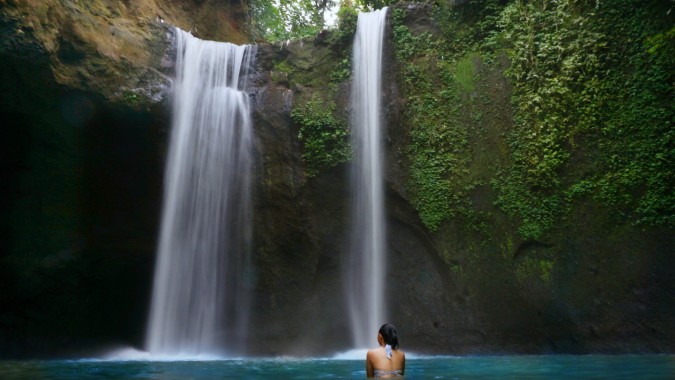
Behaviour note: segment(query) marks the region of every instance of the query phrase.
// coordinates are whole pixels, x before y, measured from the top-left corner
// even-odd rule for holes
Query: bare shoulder
[[[380,353],[381,350],[376,348],[374,349],[369,349],[367,352],[366,358],[369,360],[377,361],[381,359],[382,353]]]

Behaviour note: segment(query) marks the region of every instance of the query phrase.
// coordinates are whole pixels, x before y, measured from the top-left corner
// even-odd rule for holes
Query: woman
[[[390,378],[404,375],[405,367],[405,354],[399,350],[399,346],[396,328],[392,324],[385,323],[379,330],[377,338],[380,348],[369,350],[367,354],[366,363],[366,372],[368,377]]]

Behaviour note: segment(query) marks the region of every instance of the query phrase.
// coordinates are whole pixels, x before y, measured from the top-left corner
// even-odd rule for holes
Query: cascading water
[[[220,354],[240,351],[247,328],[249,299],[247,279],[250,274],[248,247],[251,233],[251,211],[252,127],[249,100],[246,90],[247,72],[254,54],[252,47],[200,40],[177,28],[176,79],[174,89],[173,124],[165,176],[165,193],[146,347],[152,355],[191,355]]]
[[[387,11],[386,7],[380,10],[359,15],[353,50],[352,113],[352,131],[354,142],[354,161],[352,177],[353,207],[352,242],[346,278],[347,297],[354,343],[356,347],[363,348],[373,344],[378,328],[385,320],[385,308],[384,281],[386,269],[385,250],[385,229],[383,199],[381,120],[383,36]]]

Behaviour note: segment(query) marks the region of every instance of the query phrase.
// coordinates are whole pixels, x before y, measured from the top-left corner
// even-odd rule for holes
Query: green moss
[[[278,83],[287,81],[292,70],[291,66],[285,61],[276,62],[273,68],[270,73],[271,75],[271,80]]]
[[[465,57],[461,59],[456,62],[455,75],[455,80],[461,90],[467,93],[473,92],[475,88],[476,76],[476,70],[474,64],[474,60],[481,58],[475,53],[470,53]]]
[[[330,81],[335,84],[345,82],[350,79],[352,70],[351,66],[351,62],[350,55],[340,60],[333,70],[330,75]]]
[[[539,260],[539,269],[540,279],[542,282],[546,284],[550,284],[551,280],[551,271],[553,268],[554,264],[552,261],[546,260]]]
[[[122,98],[124,102],[125,103],[130,106],[135,107],[140,104],[141,98],[141,97],[137,94],[132,91],[128,90],[127,90],[123,92],[123,96]]]
[[[554,266],[554,262],[550,260],[527,257],[518,262],[515,267],[515,278],[522,284],[535,279],[545,285],[550,285],[551,281],[551,272]]]
[[[406,10],[394,7],[392,27],[400,88],[406,100],[405,121],[409,135],[407,155],[410,163],[409,189],[412,203],[429,229],[435,230],[445,221],[460,217],[471,221],[479,231],[482,221],[493,219],[494,214],[477,212],[469,198],[472,188],[489,181],[497,197],[494,203],[513,221],[520,238],[538,240],[562,225],[577,201],[590,200],[613,211],[617,219],[642,226],[675,226],[675,194],[672,190],[675,174],[670,166],[675,158],[672,103],[675,78],[675,31],[665,15],[668,9],[655,3],[642,7],[637,0],[587,3],[565,0],[549,4],[545,2],[511,2],[505,6],[494,0],[474,0],[458,6],[438,6],[432,13],[441,34],[413,33],[406,25]],[[497,57],[509,57],[510,67],[505,73],[512,88],[511,110],[498,110],[489,102],[490,94],[480,73],[496,69]],[[514,127],[500,131],[497,153],[474,152],[479,149],[472,139],[489,142],[485,129],[496,115],[505,115],[514,114]]]
[[[514,251],[512,235],[508,234],[505,236],[505,240],[501,245],[501,253],[503,258],[509,260],[510,260],[513,255]]]
[[[292,69],[286,60],[282,61],[276,62],[272,71],[281,72],[286,74],[291,73]]]
[[[321,171],[350,160],[352,151],[349,141],[349,129],[347,123],[335,116],[335,102],[327,101],[317,95],[305,103],[297,106],[291,111],[291,116],[295,123],[300,126],[298,137],[303,144],[304,148],[303,158],[307,165],[307,176],[315,176]]]
[[[428,33],[413,34],[405,23],[406,14],[404,10],[397,8],[393,12],[393,28],[395,51],[398,64],[398,77],[406,100],[405,121],[409,128],[407,156],[410,162],[410,175],[408,185],[412,202],[426,226],[431,230],[437,230],[443,222],[460,216],[469,222],[469,227],[479,231],[486,230],[482,214],[475,211],[471,205],[470,193],[480,181],[476,181],[469,171],[472,153],[469,143],[468,125],[463,123],[461,115],[470,100],[463,95],[474,91],[476,75],[473,61],[480,58],[475,54],[459,55],[444,49],[450,42],[442,36],[433,36]]]
[[[669,187],[675,180],[673,172],[665,163],[674,157],[672,147],[674,135],[671,125],[675,112],[666,99],[673,99],[674,43],[666,37],[671,29],[655,7],[640,7],[636,1],[624,0],[611,4],[601,3],[591,6],[572,1],[561,1],[546,7],[539,3],[514,2],[505,8],[500,21],[505,50],[513,63],[507,73],[513,84],[513,103],[516,127],[510,135],[510,163],[493,183],[499,194],[497,205],[521,223],[519,230],[524,238],[539,239],[569,213],[573,200],[588,197],[615,210],[622,220],[629,216],[633,223],[654,226],[675,226],[675,197]],[[588,171],[583,175],[578,161],[574,171],[571,167],[571,156],[583,153]],[[649,41],[655,41],[656,49],[648,49]]]
[[[451,271],[454,275],[457,278],[461,281],[466,279],[466,272],[464,271],[462,266],[457,263],[450,263],[449,266]]]

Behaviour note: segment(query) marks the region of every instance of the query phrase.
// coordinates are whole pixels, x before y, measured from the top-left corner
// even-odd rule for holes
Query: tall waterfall
[[[176,30],[177,39],[176,78],[174,86],[173,122],[165,176],[163,208],[146,348],[151,354],[168,355],[197,355],[235,352],[241,349],[247,328],[249,305],[248,278],[250,273],[248,248],[251,234],[251,209],[252,129],[249,100],[246,92],[247,72],[253,52],[252,47],[200,40],[181,30]]]
[[[383,199],[383,177],[382,172],[383,162],[381,130],[381,118],[383,37],[387,11],[386,7],[380,10],[359,15],[353,50],[352,112],[351,119],[355,150],[354,155],[354,167],[352,175],[353,208],[352,241],[346,280],[347,295],[354,343],[356,347],[368,347],[374,343],[378,328],[384,322],[386,305],[385,305],[384,282],[386,269],[385,250],[385,229]]]

